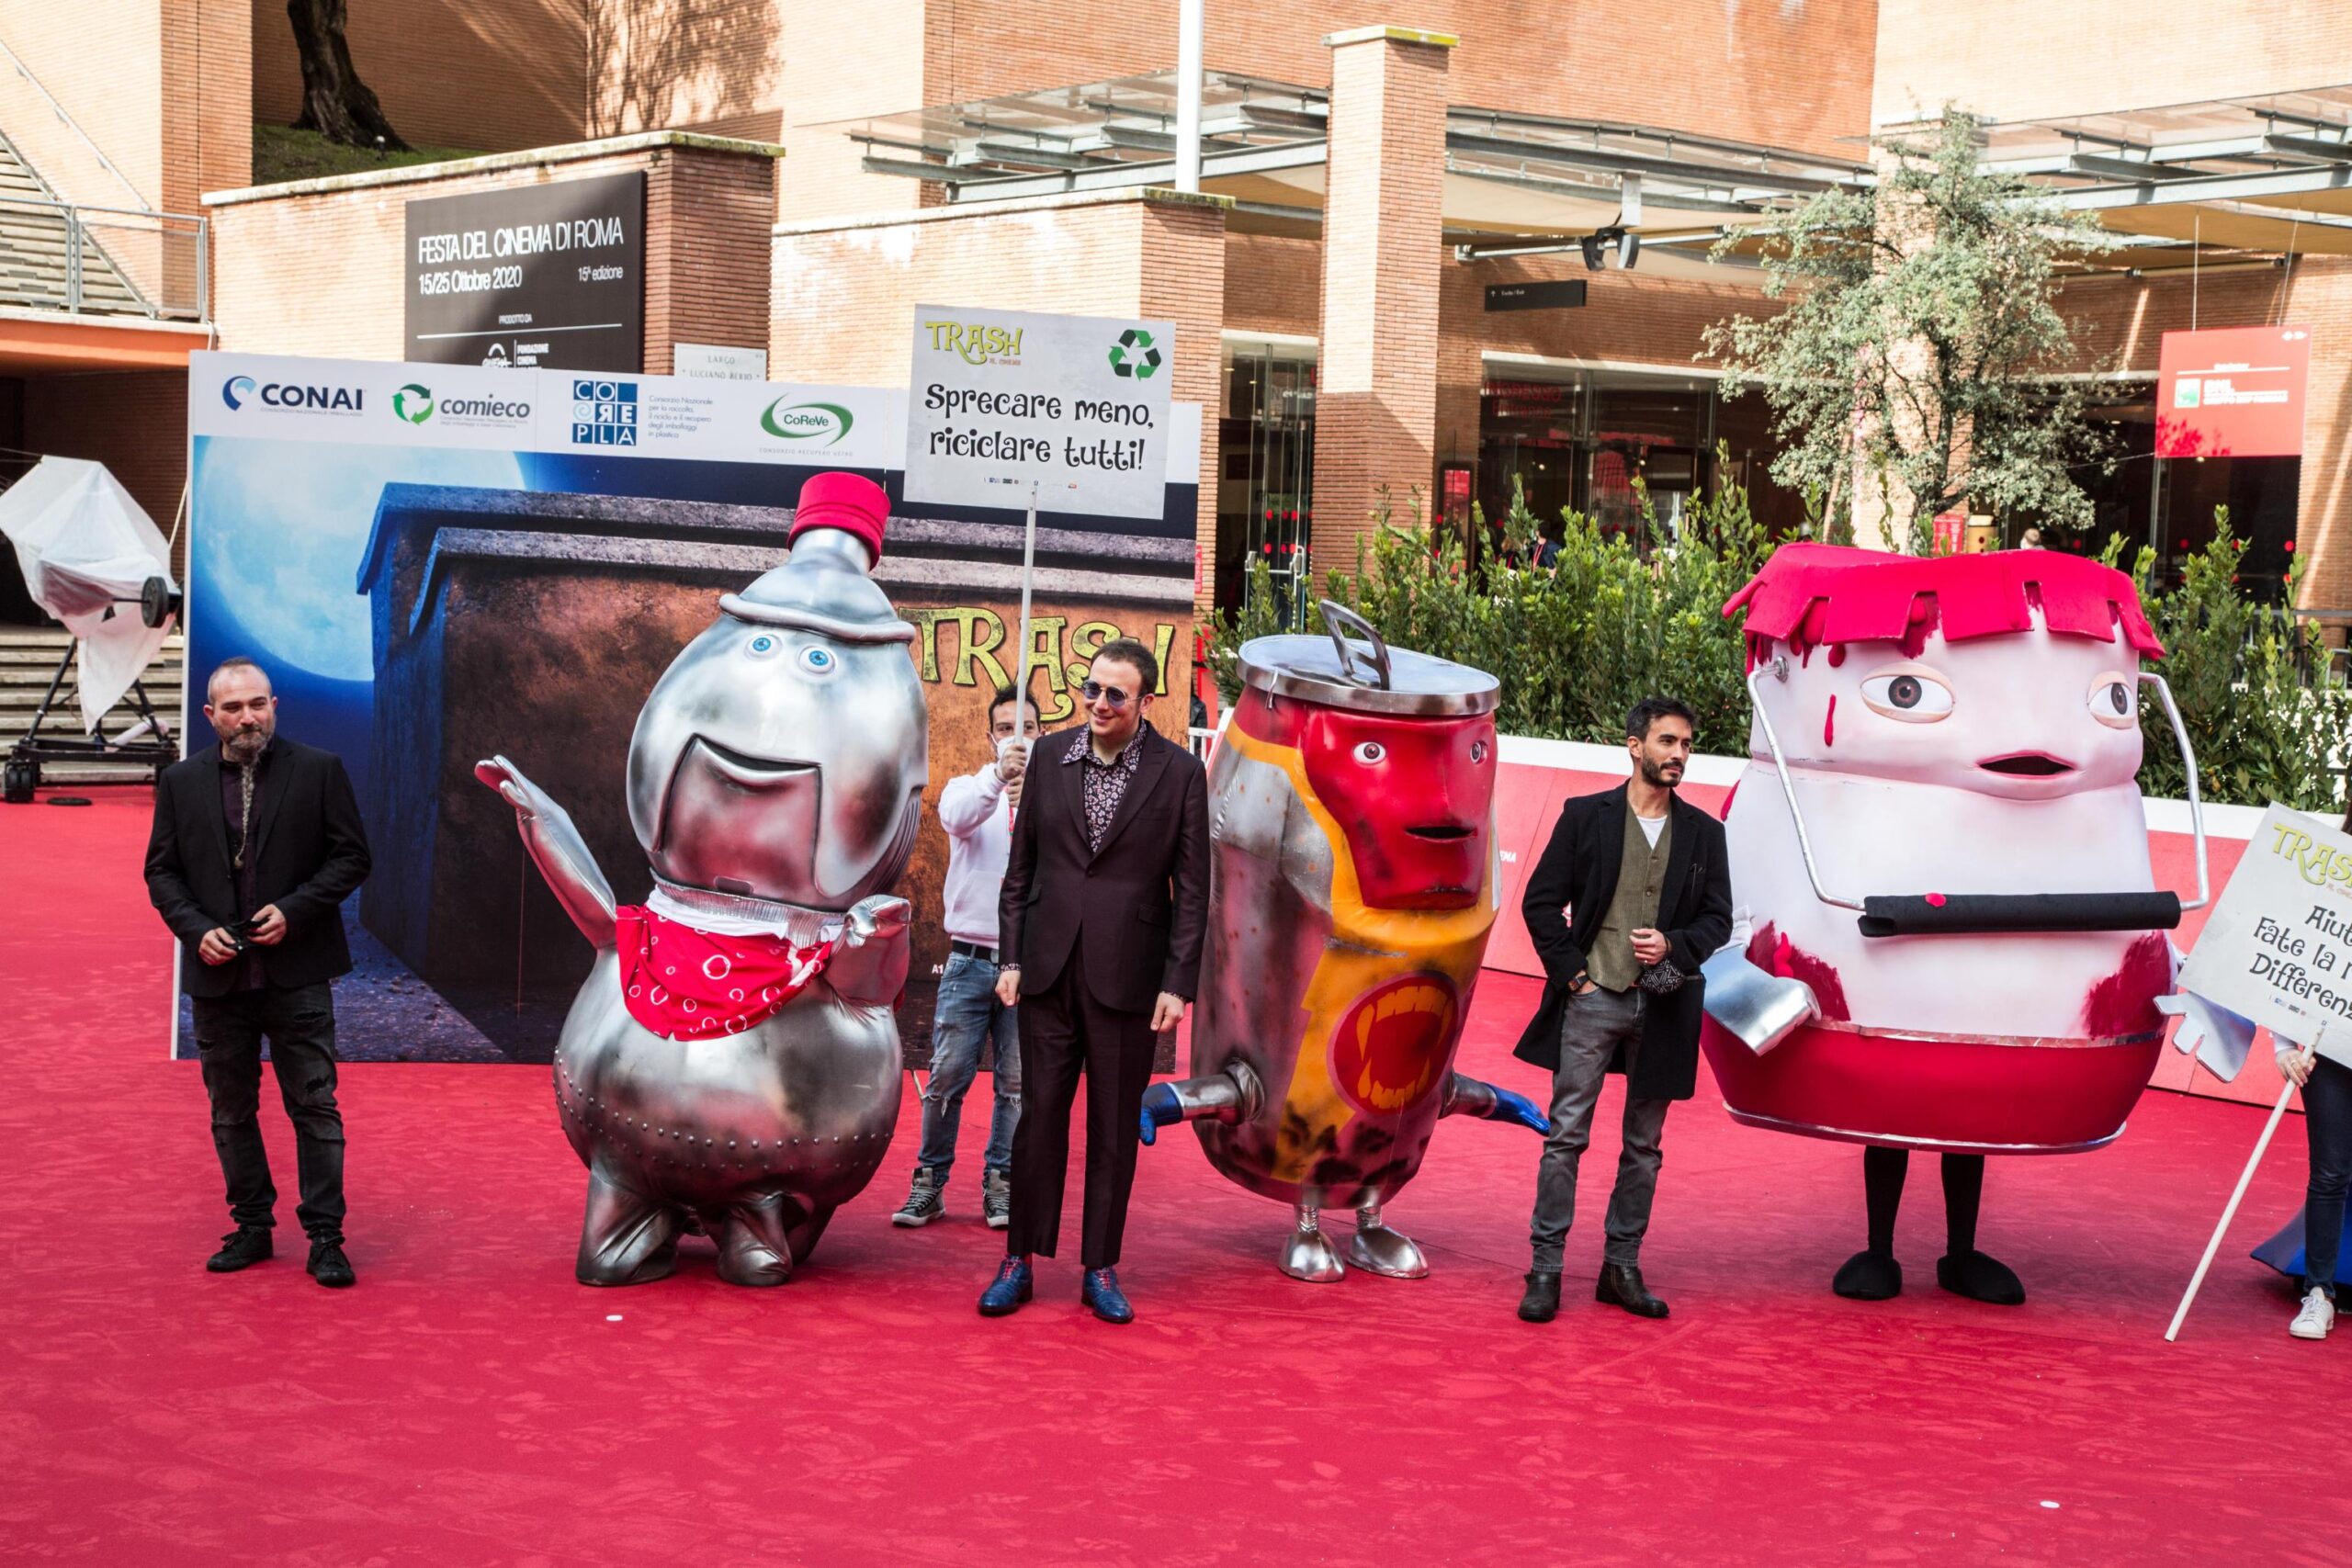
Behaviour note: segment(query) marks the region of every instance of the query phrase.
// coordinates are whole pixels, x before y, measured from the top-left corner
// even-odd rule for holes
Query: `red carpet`
[[[1081,1315],[1074,1261],[1046,1264],[1035,1304],[1001,1323],[971,1311],[1000,1247],[976,1217],[986,1096],[971,1100],[949,1223],[908,1234],[887,1225],[914,1154],[912,1097],[882,1179],[838,1221],[811,1266],[783,1290],[742,1292],[717,1282],[701,1242],[673,1280],[618,1293],[585,1291],[569,1277],[583,1176],[556,1128],[545,1068],[379,1065],[345,1070],[355,1291],[322,1292],[301,1273],[289,1135],[266,1088],[264,1113],[282,1194],[279,1258],[236,1277],[200,1269],[225,1224],[197,1069],[165,1061],[166,945],[138,882],[146,795],[102,791],[94,808],[0,807],[1,953],[15,1091],[0,1100],[7,1187],[0,1557],[113,1564],[585,1564],[2253,1563],[2340,1564],[2352,1534],[2341,1426],[2352,1383],[2352,1328],[2318,1346],[2287,1337],[2288,1291],[2244,1250],[2294,1208],[2303,1173],[2300,1125],[2287,1127],[2178,1346],[2160,1334],[2262,1118],[2246,1108],[2152,1093],[2118,1146],[2097,1156],[1994,1162],[1983,1241],[2023,1274],[2032,1299],[2003,1312],[1934,1289],[1941,1202],[1931,1165],[1916,1171],[1902,1243],[1910,1292],[1877,1307],[1837,1301],[1826,1280],[1860,1238],[1857,1152],[1734,1126],[1711,1094],[1675,1111],[1646,1269],[1675,1315],[1653,1325],[1590,1303],[1600,1207],[1589,1200],[1570,1246],[1569,1306],[1548,1328],[1515,1321],[1536,1139],[1517,1128],[1452,1122],[1391,1219],[1430,1250],[1432,1279],[1299,1286],[1270,1266],[1285,1213],[1213,1177],[1188,1133],[1145,1152],[1124,1275],[1142,1316],[1122,1330]],[[1481,992],[1464,1066],[1532,1093],[1536,1075],[1503,1055],[1531,988],[1498,979]],[[1586,1162],[1594,1197],[1616,1155],[1605,1130]]]

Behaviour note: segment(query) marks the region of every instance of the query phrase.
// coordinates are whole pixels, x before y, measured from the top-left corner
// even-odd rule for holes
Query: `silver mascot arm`
[[[1548,1135],[1551,1124],[1544,1111],[1529,1099],[1496,1085],[1458,1073],[1450,1075],[1440,1116],[1465,1114],[1482,1119],[1509,1122]]]
[[[1143,1145],[1155,1145],[1159,1128],[1187,1121],[1210,1119],[1231,1124],[1256,1118],[1265,1099],[1261,1080],[1246,1062],[1236,1059],[1221,1072],[1189,1078],[1154,1083],[1146,1091],[1141,1107],[1139,1136]]]
[[[496,790],[516,810],[518,829],[526,848],[552,892],[584,936],[598,949],[615,946],[616,901],[611,888],[567,812],[503,755],[476,764],[476,778]]]
[[[828,962],[823,974],[836,993],[851,1003],[865,1006],[891,1006],[902,991],[910,964],[911,904],[905,898],[889,895],[876,895],[859,901],[846,912],[840,943]]]

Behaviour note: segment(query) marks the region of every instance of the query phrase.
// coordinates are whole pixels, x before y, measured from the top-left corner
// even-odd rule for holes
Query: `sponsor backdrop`
[[[257,658],[277,682],[284,733],[344,755],[368,817],[377,870],[346,913],[359,971],[339,989],[342,1047],[351,1059],[545,1060],[591,953],[524,859],[509,807],[470,776],[476,759],[503,752],[569,808],[623,900],[640,900],[650,882],[621,798],[626,750],[642,698],[679,649],[718,615],[718,599],[780,561],[790,510],[807,476],[831,468],[865,471],[899,495],[908,397],[898,389],[205,354],[191,356],[188,612],[191,736],[209,736],[199,710],[203,672],[231,654]],[[1161,505],[1147,519],[1065,513],[1039,533],[1035,681],[1049,727],[1073,720],[1070,689],[1102,640],[1132,634],[1167,653],[1156,721],[1171,735],[1185,723],[1200,409],[1170,410]],[[947,779],[986,761],[986,708],[1015,642],[1023,495],[1006,507],[898,504],[878,579],[920,635],[910,649],[931,699],[931,802]],[[931,994],[946,946],[937,925],[947,845],[928,811],[906,886],[919,922],[916,965],[900,1019],[910,1059],[927,1059]],[[183,1011],[174,1048],[192,1055]]]

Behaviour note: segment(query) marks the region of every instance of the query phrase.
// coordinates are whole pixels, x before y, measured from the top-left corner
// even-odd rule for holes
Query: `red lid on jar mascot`
[[[1745,611],[1750,666],[1781,642],[1801,657],[1810,648],[1868,641],[1903,642],[1913,658],[1930,632],[1939,631],[1947,642],[2033,630],[2035,611],[2049,633],[2113,643],[2119,631],[2139,654],[2160,658],[2164,650],[2143,612],[2131,576],[2088,558],[2046,550],[2021,550],[1937,557],[1917,557],[1809,542],[1781,545],[1755,578],[1726,603],[1724,615]]]

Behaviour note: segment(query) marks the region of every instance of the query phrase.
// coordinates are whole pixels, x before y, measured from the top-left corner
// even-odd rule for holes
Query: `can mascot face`
[[[1317,797],[1332,814],[1344,834],[1364,906],[1371,908],[1451,909],[1468,908],[1481,897],[1491,854],[1489,829],[1497,771],[1495,726],[1488,715],[1438,718],[1399,718],[1317,707],[1306,712],[1298,741],[1306,772]]]

